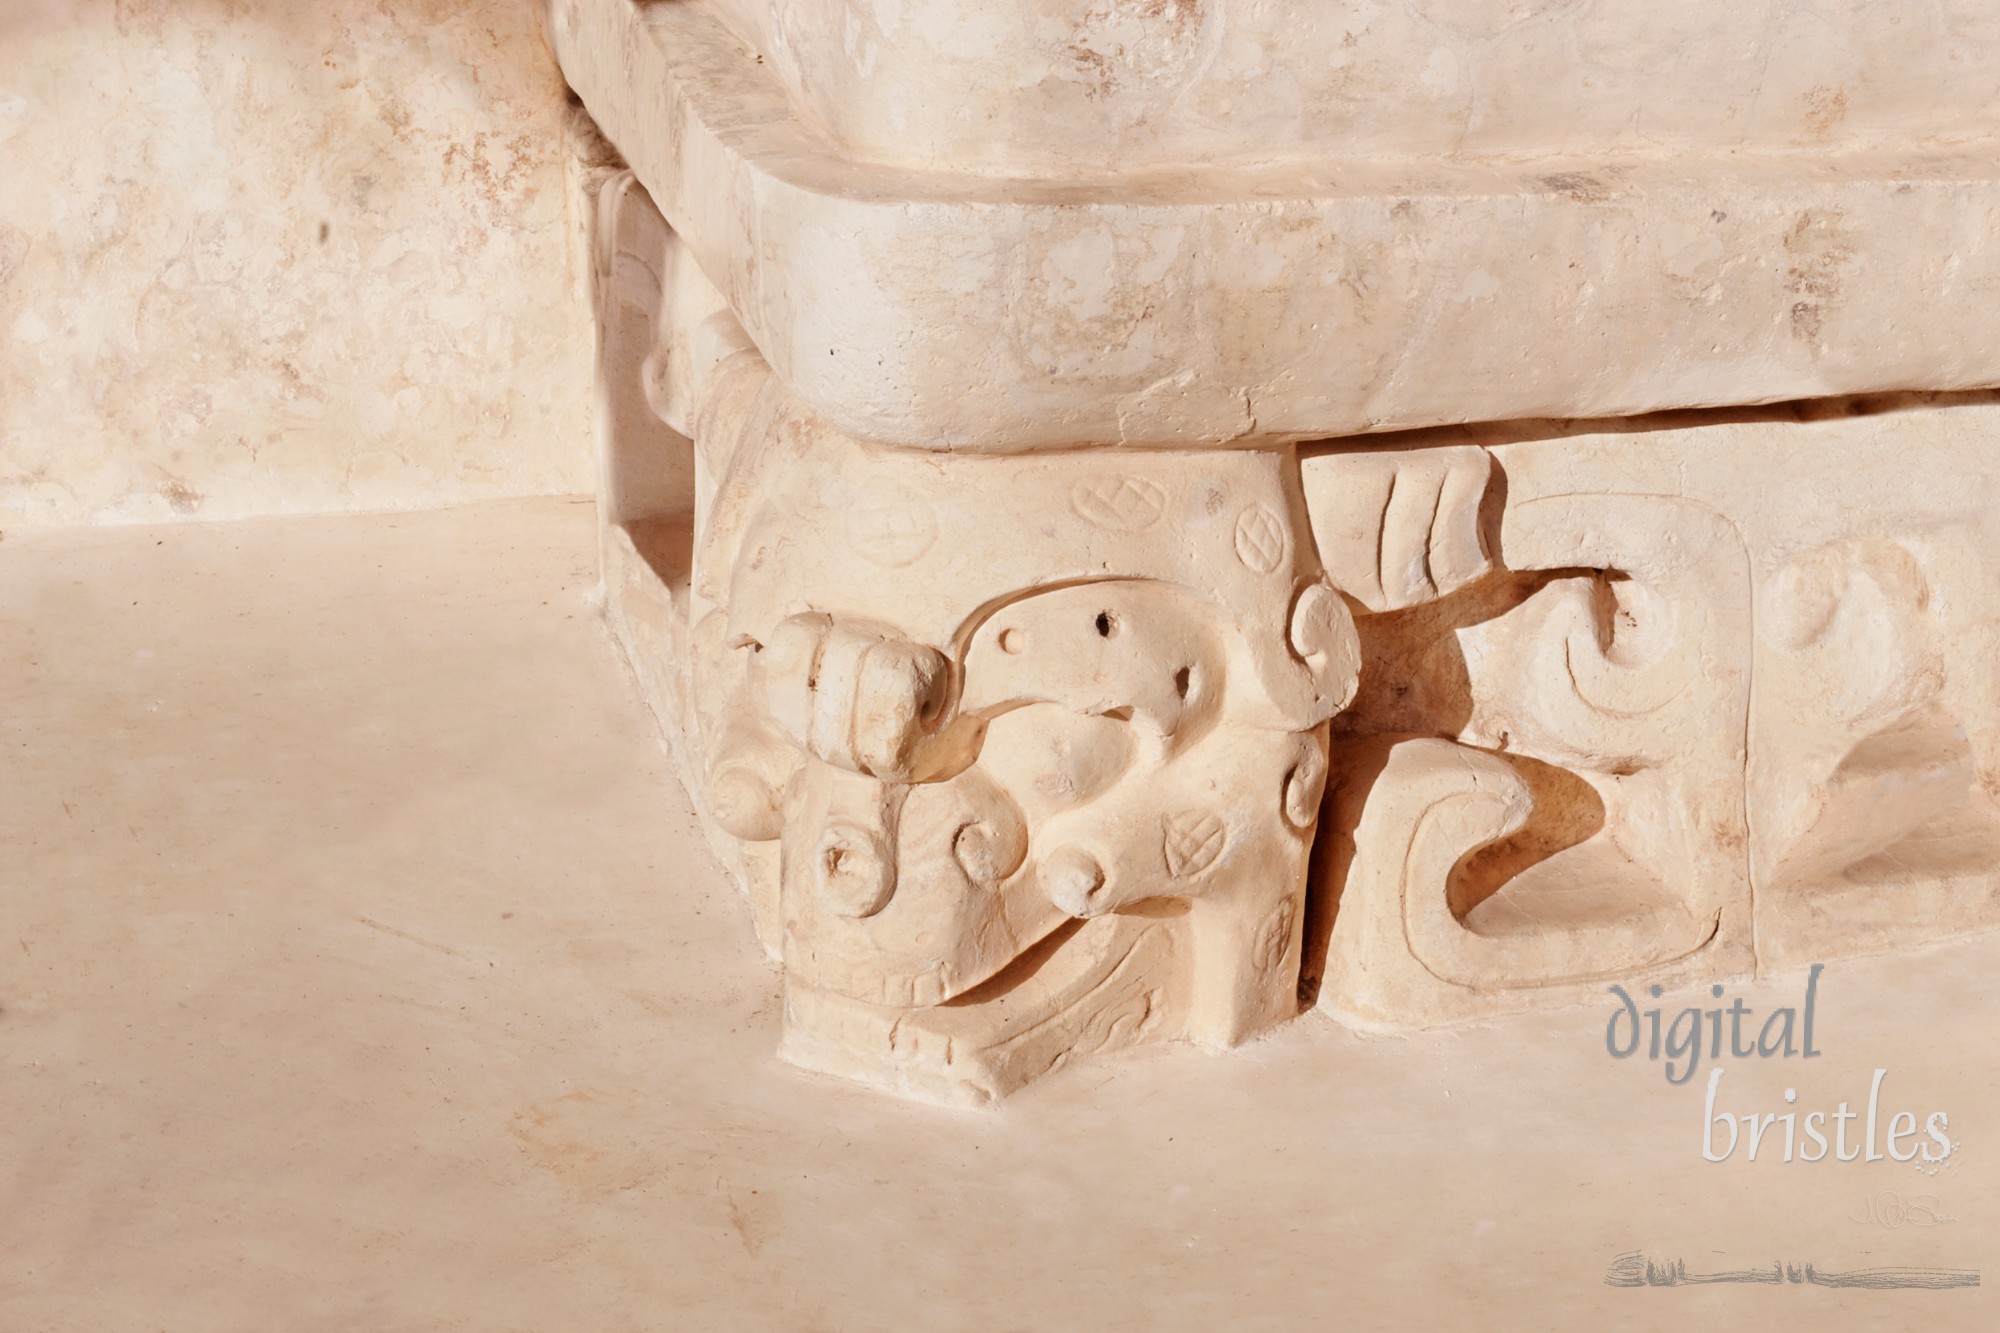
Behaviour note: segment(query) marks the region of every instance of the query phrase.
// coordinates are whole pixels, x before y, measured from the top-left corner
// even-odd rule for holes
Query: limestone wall
[[[7,0],[0,4],[0,527],[438,505],[484,497],[590,489],[590,323],[575,193],[566,179],[572,115],[533,0]]]

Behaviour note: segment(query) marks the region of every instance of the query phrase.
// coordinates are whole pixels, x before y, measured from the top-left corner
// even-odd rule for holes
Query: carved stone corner
[[[1594,998],[1611,982],[1695,986],[1989,927],[2000,921],[1999,506],[1984,453],[2000,422],[1991,397],[1698,414],[1631,422],[1452,429],[1302,445],[1183,375],[1123,395],[1116,430],[1080,424],[1062,448],[997,419],[995,439],[928,438],[884,403],[881,435],[856,434],[852,404],[768,326],[770,294],[669,227],[633,175],[615,174],[599,190],[597,224],[602,551],[607,617],[659,719],[716,853],[744,888],[759,939],[784,970],[784,1058],[933,1102],[989,1103],[1076,1059],[1164,1039],[1223,1049],[1289,1019],[1307,1002],[1355,1023],[1422,1026]],[[1810,474],[1832,503],[1770,482]]]

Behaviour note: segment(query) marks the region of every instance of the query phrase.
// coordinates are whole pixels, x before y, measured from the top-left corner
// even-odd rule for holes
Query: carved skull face
[[[920,1007],[954,1000],[989,982],[1071,920],[1121,912],[1172,920],[1199,899],[1239,937],[1227,970],[1254,974],[1260,994],[1290,993],[1301,877],[1327,771],[1322,729],[1290,727],[1261,681],[1251,640],[1261,627],[1238,625],[1198,592],[1149,579],[1108,579],[1036,592],[989,607],[958,636],[955,698],[933,710],[931,727],[908,745],[907,781],[884,780],[836,763],[807,762],[787,799],[783,892],[786,964],[800,981],[873,1003]],[[858,722],[922,717],[931,669],[910,670],[899,687],[853,703]],[[1339,635],[1352,633],[1336,602],[1314,609],[1300,619],[1327,657],[1340,655]],[[819,688],[829,687],[831,650],[821,650]],[[1229,952],[1210,944],[1211,966]]]
[[[1324,721],[1352,698],[1360,655],[1346,604],[1318,575],[1289,452],[1242,450],[1129,457],[1112,450],[1018,459],[873,451],[804,418],[763,429],[755,452],[735,461],[742,488],[717,500],[741,519],[726,556],[731,581],[709,585],[728,618],[728,640],[752,653],[759,713],[799,758],[778,798],[781,950],[791,982],[878,1006],[925,1007],[1007,993],[1014,963],[1080,920],[1119,916],[1155,922],[1171,934],[1188,995],[1214,990],[1212,1023],[1190,1025],[1226,1042],[1292,996],[1305,859],[1326,774]]]
[[[1019,962],[1078,920],[1118,916],[1169,939],[1170,978],[1157,978],[1180,1029],[1222,1044],[1285,1014],[1294,986],[1304,867],[1326,774],[1324,729],[1285,727],[1253,663],[1252,634],[1195,591],[1150,580],[1113,578],[1033,593],[986,608],[957,637],[953,698],[928,710],[921,701],[934,667],[860,673],[837,665],[856,650],[824,642],[816,654],[815,689],[851,701],[806,708],[811,717],[848,719],[812,742],[819,751],[845,753],[848,764],[809,756],[785,795],[781,890],[784,958],[793,983],[872,1004],[911,1009],[1012,994]],[[855,739],[884,720],[927,717],[904,746]],[[854,770],[851,757],[862,752],[908,756],[892,780]],[[911,647],[878,643],[864,653],[914,663]]]

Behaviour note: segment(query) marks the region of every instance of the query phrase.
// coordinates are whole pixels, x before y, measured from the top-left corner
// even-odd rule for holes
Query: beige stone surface
[[[761,942],[786,968],[784,1054],[795,1062],[937,1101],[985,1102],[1083,1057],[1160,1039],[1234,1045],[1313,1003],[1353,1023],[1418,1025],[1589,1000],[1611,980],[1662,986],[1723,983],[2000,925],[2000,805],[1996,805],[1992,452],[2000,434],[1994,394],[1908,395],[1596,422],[1527,422],[1300,445],[930,453],[859,441],[811,410],[767,364],[632,177],[618,175],[600,195],[603,534],[607,610],[721,860],[745,887]]]
[[[669,737],[719,853],[747,888],[762,943],[786,965],[786,1058],[945,1102],[985,1102],[1085,1055],[1173,1037],[1227,1047],[1296,1015],[1309,855],[1326,775],[1324,726],[1355,692],[1360,653],[1346,602],[1317,574],[1310,535],[1298,521],[1294,460],[1287,450],[1215,449],[1158,455],[1142,467],[1114,448],[1026,459],[874,449],[805,409],[747,342],[640,190],[615,178],[602,195],[603,347],[605,572],[610,619]],[[657,415],[631,404],[644,389]]]
[[[0,526],[434,505],[487,496],[588,491],[590,412],[588,296],[564,90],[532,4],[272,0],[268,3],[11,0],[0,8]]]
[[[1169,168],[1112,176],[1080,169],[1033,180],[971,173],[947,158],[895,165],[851,157],[793,107],[774,68],[737,40],[702,1],[555,0],[551,28],[565,73],[779,376],[817,414],[855,437],[939,450],[1011,452],[1086,444],[1188,445],[1338,435],[1472,421],[1609,416],[1901,389],[1977,389],[2000,383],[2000,194],[1987,93],[1962,99],[1917,79],[1933,120],[1959,129],[1799,151],[1780,131],[1750,147],[1607,148],[1571,124],[1540,154],[1443,157],[1339,152],[1273,163],[1253,149],[1199,153]],[[1957,29],[1939,60],[1984,70],[2000,65],[2000,31],[1975,17]],[[1710,69],[1681,67],[1665,97],[1707,97]],[[1403,82],[1370,90],[1383,114],[1402,114]]]
[[[1992,138],[2000,113],[2000,67],[1980,56],[2000,35],[1984,0],[1949,0],[1922,6],[1756,0],[1690,0],[1666,9],[1648,0],[1364,0],[1333,6],[1262,0],[714,0],[716,8],[777,72],[794,107],[852,156],[908,165],[1060,179],[1184,167],[1220,159],[1547,156],[1555,153],[1762,149],[1822,152],[1869,144]]]
[[[1592,994],[1601,980],[1651,970],[1716,979],[1894,947],[2000,923],[2000,821],[1996,761],[1994,454],[2000,431],[1993,395],[1913,396],[1607,422],[1525,423],[1411,435],[1390,451],[1329,444],[1301,463],[1316,534],[1333,566],[1361,570],[1364,597],[1391,583],[1390,571],[1440,571],[1437,595],[1360,618],[1363,692],[1335,725],[1335,837],[1322,840],[1315,885],[1323,903],[1339,900],[1320,1003],[1367,1021],[1429,1021]],[[1496,571],[1466,582],[1463,525],[1477,511]],[[1471,496],[1446,484],[1485,451],[1492,474]],[[1354,527],[1365,512],[1385,515],[1379,536]]]
[[[0,1327],[29,1330],[1041,1329],[1992,1327],[1985,1290],[1879,1292],[1789,1284],[1617,1289],[1603,1283],[1613,1257],[1633,1250],[1701,1272],[1813,1263],[1821,1272],[1904,1265],[1994,1271],[1995,943],[1991,938],[1833,966],[1820,978],[1816,1061],[1728,1062],[1722,1100],[1739,1112],[1865,1101],[1873,1069],[1887,1067],[1883,1107],[1946,1111],[1962,1148],[1935,1177],[1889,1163],[1702,1162],[1699,1083],[1669,1087],[1656,1064],[1606,1056],[1603,1006],[1393,1037],[1352,1034],[1313,1014],[1223,1060],[1169,1044],[1082,1066],[983,1113],[907,1105],[777,1062],[780,982],[676,790],[640,699],[595,616],[591,509],[543,500],[419,515],[14,534],[0,561],[0,1065]],[[1731,989],[1759,1008],[1800,1003],[1801,976]],[[1909,1202],[1928,1198],[1943,1223],[1910,1223]],[[1713,1004],[1705,990],[1668,993],[1671,1007]]]

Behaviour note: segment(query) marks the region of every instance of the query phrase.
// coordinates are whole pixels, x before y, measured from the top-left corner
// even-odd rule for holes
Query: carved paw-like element
[[[884,627],[811,613],[791,616],[778,625],[764,645],[759,664],[767,712],[780,731],[803,750],[826,762],[886,781],[909,779],[923,740],[941,718],[949,686],[949,664],[936,650],[903,640]]]
[[[1315,540],[1330,579],[1372,612],[1406,608],[1443,596],[1483,575],[1491,567],[1480,532],[1480,509],[1488,489],[1494,464],[1488,452],[1472,445],[1415,450],[1328,454],[1305,460],[1301,472]]]

